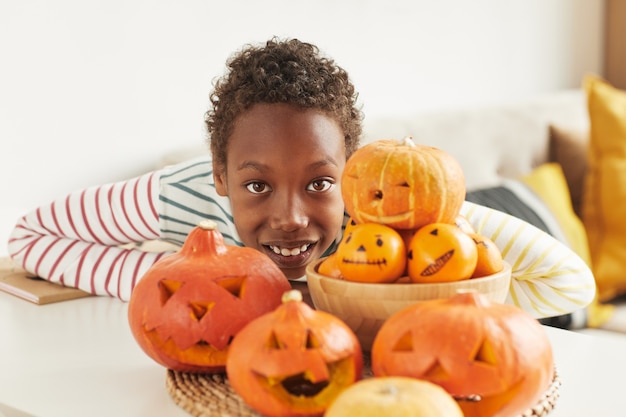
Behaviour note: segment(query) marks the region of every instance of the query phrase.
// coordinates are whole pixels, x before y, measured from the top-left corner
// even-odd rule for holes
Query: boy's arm
[[[159,238],[159,217],[157,211],[159,191],[159,175],[158,171],[126,181],[90,188],[70,194],[66,197],[40,207],[19,219],[9,238],[8,252],[15,262],[28,271],[52,282],[81,289],[94,294],[114,296],[127,301],[138,278],[165,253],[149,253],[135,249],[121,248],[124,244],[142,242]]]
[[[461,212],[468,220],[477,232],[493,240],[502,253],[504,258],[512,267],[512,280],[507,302],[517,305],[537,318],[549,317],[571,313],[588,305],[594,297],[596,288],[593,274],[585,262],[568,247],[534,226],[508,214],[466,201]]]

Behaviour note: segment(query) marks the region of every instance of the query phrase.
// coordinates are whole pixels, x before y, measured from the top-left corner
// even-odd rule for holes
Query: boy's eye
[[[260,182],[253,182],[246,185],[246,189],[252,193],[257,194],[266,193],[270,191],[271,191],[271,189],[266,183]]]
[[[307,189],[310,191],[321,192],[326,191],[334,187],[334,183],[326,179],[321,179],[323,180],[316,180],[312,181]]]

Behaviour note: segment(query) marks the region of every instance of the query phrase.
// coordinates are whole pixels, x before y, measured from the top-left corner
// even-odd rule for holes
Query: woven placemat
[[[246,405],[238,394],[233,390],[224,374],[211,374],[189,373],[167,370],[166,385],[172,398],[177,405],[195,417],[264,417]],[[559,390],[561,383],[559,376],[555,370],[553,381],[537,405],[524,412],[520,417],[545,417],[553,410],[560,395]]]

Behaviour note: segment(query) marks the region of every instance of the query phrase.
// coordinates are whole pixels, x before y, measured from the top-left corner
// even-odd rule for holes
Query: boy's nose
[[[308,217],[305,203],[302,198],[294,194],[287,194],[275,199],[275,204],[273,204],[271,216],[270,225],[273,229],[289,232],[307,227],[308,223]]]

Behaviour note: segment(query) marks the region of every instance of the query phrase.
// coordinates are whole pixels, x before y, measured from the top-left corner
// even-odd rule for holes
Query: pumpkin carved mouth
[[[303,371],[295,374],[287,375],[271,376],[263,375],[259,370],[253,371],[259,384],[265,387],[266,392],[271,392],[273,396],[289,403],[298,404],[304,407],[308,404],[317,402],[336,391],[343,385],[345,376],[353,374],[352,370],[354,365],[350,358],[345,358],[334,362],[326,363],[327,375],[324,379],[316,379],[311,371]]]
[[[288,377],[282,380],[281,383],[284,389],[292,395],[300,397],[313,397],[320,393],[325,388],[329,385],[328,381],[313,382],[307,379],[305,373],[300,373],[300,374]]]
[[[385,224],[395,224],[393,223],[409,220],[414,213],[413,209],[412,211],[390,215],[388,214],[382,215],[378,215],[366,213],[362,211],[357,211],[356,216],[361,219],[361,222],[373,222]]]
[[[442,270],[442,269],[451,258],[454,254],[454,249],[451,249],[439,257],[435,259],[435,261],[427,266],[420,274],[420,276],[431,276],[437,273]],[[412,252],[413,251],[409,252],[409,256],[412,257]]]
[[[361,260],[345,258],[342,258],[341,262],[346,263],[344,264],[364,265],[377,266],[381,267],[387,265],[387,261],[385,258],[379,259],[369,259]]]

